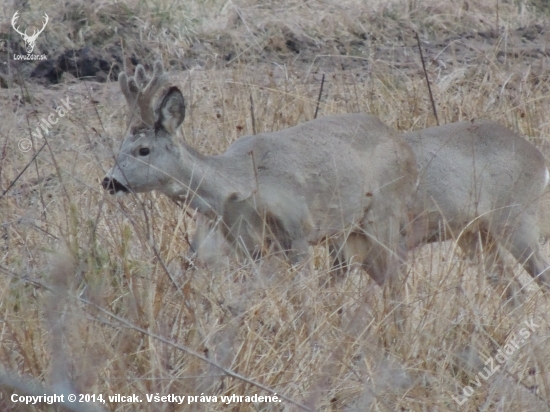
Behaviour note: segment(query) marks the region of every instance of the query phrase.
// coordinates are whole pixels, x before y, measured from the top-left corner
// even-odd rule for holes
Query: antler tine
[[[137,93],[135,95],[131,92],[128,84],[130,80],[125,72],[120,72],[118,78],[119,85],[123,94],[125,97],[129,107],[130,107],[131,110],[135,104]]]
[[[118,79],[120,87],[131,110],[133,110],[137,107],[141,116],[141,120],[147,124],[152,125],[154,122],[154,114],[152,101],[157,91],[162,87],[166,80],[166,76],[161,62],[157,60],[154,64],[154,69],[152,78],[148,77],[143,66],[140,63],[136,68],[134,76],[128,77],[124,71],[120,73]]]
[[[14,29],[17,33],[23,36],[27,35],[26,34],[26,29],[24,33],[19,30],[19,26],[16,27],[17,20],[19,19],[19,13],[20,12],[16,11],[13,16],[11,22]]]
[[[139,91],[133,76],[128,77],[125,71],[120,71],[118,78],[119,85],[124,95],[129,106],[130,110],[134,110],[136,105],[137,98]],[[144,70],[142,65],[138,65],[135,72],[139,72],[141,66],[141,71],[145,71]]]
[[[147,75],[145,69],[140,63],[136,68],[134,76],[135,81],[137,84],[139,89],[143,89],[150,80]]]
[[[154,69],[152,78],[149,80],[145,74],[144,69],[140,70],[137,67],[135,77],[138,82],[138,87],[140,87],[140,93],[138,94],[137,101],[142,119],[145,123],[153,125],[154,121],[154,117],[153,100],[156,93],[166,82],[167,78],[161,61],[157,60],[154,64]],[[147,82],[146,87],[141,86]],[[140,82],[144,82],[141,85]]]

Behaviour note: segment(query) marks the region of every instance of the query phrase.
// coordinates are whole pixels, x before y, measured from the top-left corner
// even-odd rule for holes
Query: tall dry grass
[[[55,410],[62,405],[27,406],[10,402],[12,393],[63,393],[140,395],[144,403],[64,404],[74,410],[178,410],[347,411],[550,410],[548,299],[516,265],[513,270],[527,288],[526,300],[516,308],[507,307],[485,278],[482,266],[466,260],[452,242],[428,245],[409,254],[404,304],[409,315],[401,331],[395,328],[380,289],[357,269],[336,281],[330,281],[329,257],[323,244],[313,251],[314,272],[264,261],[240,263],[232,259],[215,269],[190,269],[184,258],[194,226],[192,212],[156,194],[115,198],[105,194],[99,184],[124,134],[125,105],[116,84],[78,81],[66,75],[59,85],[44,87],[11,71],[7,77],[10,88],[0,90],[2,106],[0,179],[2,193],[17,180],[0,199],[1,230],[0,281],[0,404],[2,411]],[[121,36],[127,52],[144,59],[161,56],[188,100],[188,113],[180,136],[203,153],[218,154],[240,136],[252,133],[251,95],[257,132],[278,130],[313,118],[322,74],[327,74],[319,113],[372,112],[400,131],[432,126],[434,122],[412,30],[419,30],[441,122],[484,117],[500,121],[542,146],[550,130],[546,47],[523,39],[520,28],[549,27],[548,15],[524,2],[499,4],[498,21],[495,1],[362,3],[357,1],[274,2],[268,3],[202,1],[182,5],[169,1],[76,2],[61,6],[44,0],[27,7],[37,15],[48,9],[52,21],[42,47],[62,48],[104,44]],[[281,403],[197,403],[185,406],[146,402],[145,395],[254,395],[279,395]],[[57,123],[46,139],[34,139],[34,149],[24,154],[18,147],[18,140],[31,137],[41,118],[68,96],[74,109]],[[540,325],[490,378],[478,380],[486,362],[518,335],[526,320]],[[3,7],[1,22],[8,22],[19,2]],[[470,385],[474,392],[460,407],[453,397],[463,400],[463,387]]]

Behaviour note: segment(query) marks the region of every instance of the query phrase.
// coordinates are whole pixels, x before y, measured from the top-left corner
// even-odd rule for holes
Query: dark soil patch
[[[111,81],[116,80],[121,69],[122,63],[121,57],[115,53],[106,53],[102,54],[88,47],[78,50],[66,50],[55,60],[48,60],[40,61],[30,75],[31,78],[35,78],[39,81],[54,84],[60,83],[63,73],[69,73],[76,78],[80,79],[84,78],[100,82]]]
[[[383,38],[362,32],[340,37],[314,38],[289,30],[271,27],[265,28],[263,32],[254,33],[254,48],[250,39],[243,41],[244,37],[222,33],[204,35],[188,43],[185,50],[168,50],[160,43],[153,46],[139,41],[140,35],[132,20],[123,18],[128,12],[113,5],[112,15],[101,17],[122,25],[117,33],[106,29],[97,36],[85,40],[86,48],[56,50],[53,42],[47,60],[38,62],[14,61],[9,54],[24,54],[23,42],[9,31],[0,35],[3,45],[0,49],[0,59],[9,62],[10,68],[6,64],[0,67],[0,85],[7,88],[11,83],[6,74],[15,73],[30,81],[45,84],[55,84],[60,82],[66,73],[78,79],[86,79],[102,82],[115,80],[124,65],[129,66],[141,63],[148,67],[159,55],[167,58],[172,70],[185,70],[191,67],[200,66],[206,69],[230,67],[239,64],[253,65],[266,63],[289,64],[313,71],[356,70],[365,74],[372,70],[374,65],[380,65],[381,70],[395,69],[406,75],[417,73],[421,67],[414,35],[411,30],[398,25],[388,26],[383,33]],[[476,64],[490,55],[495,57],[499,63],[513,58],[523,66],[539,62],[540,67],[548,66],[542,61],[550,56],[550,31],[548,27],[538,24],[503,33],[493,29],[484,31],[467,31],[457,34],[421,34],[424,53],[428,69],[443,72],[461,66]],[[86,17],[79,8],[72,14],[64,17],[74,19],[75,24]],[[122,54],[124,40],[124,57]]]

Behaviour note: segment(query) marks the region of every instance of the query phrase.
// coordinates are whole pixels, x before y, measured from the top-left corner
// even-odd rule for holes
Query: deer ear
[[[185,102],[182,94],[178,87],[172,85],[164,95],[160,104],[158,107],[158,119],[155,126],[155,130],[162,128],[173,135],[183,121],[185,116]]]

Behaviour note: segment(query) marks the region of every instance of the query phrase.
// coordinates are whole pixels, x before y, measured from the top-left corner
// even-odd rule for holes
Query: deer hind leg
[[[510,303],[512,307],[517,307],[523,302],[525,298],[522,287],[514,275],[511,267],[506,264],[506,260],[499,245],[491,235],[485,231],[480,230],[475,232],[463,232],[458,240],[458,245],[469,259],[473,261],[480,260],[483,266],[486,275],[491,285],[502,294],[502,298],[505,303]]]
[[[539,232],[536,220],[533,216],[523,213],[511,224],[507,224],[501,225],[504,229],[499,232],[502,239],[501,243],[517,260],[544,290],[550,290],[550,267],[547,260],[543,256],[540,249],[539,240]]]

